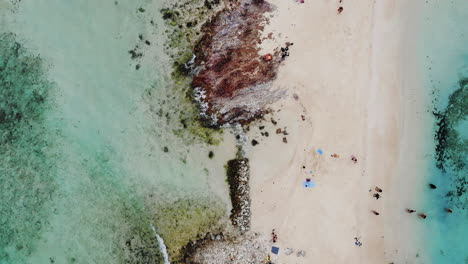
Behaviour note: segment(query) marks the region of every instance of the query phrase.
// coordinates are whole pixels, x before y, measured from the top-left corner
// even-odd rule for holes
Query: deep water
[[[427,243],[432,263],[468,263],[468,167],[468,63],[468,29],[466,19],[468,15],[468,2],[458,0],[454,1],[429,1],[425,4],[422,54],[425,66],[425,92],[431,95],[432,101],[427,107],[427,114],[433,116],[433,122],[431,127],[427,128],[433,131],[434,138],[428,139],[428,144],[433,147],[430,153],[431,163],[427,177],[428,182],[436,185],[437,189],[433,190],[428,187],[425,193],[425,206],[428,216],[425,222]],[[448,213],[445,209],[451,209],[454,213]]]
[[[191,112],[182,102],[185,94],[177,94],[171,86],[170,76],[171,64],[163,54],[164,24],[160,14],[161,2],[147,0],[127,1],[68,1],[56,0],[8,1],[0,1],[0,264],[25,263],[165,263],[154,230],[164,239],[171,257],[177,257],[178,249],[196,236],[213,228],[226,213],[227,187],[224,181],[224,165],[208,158],[209,148],[183,129],[180,118]],[[221,196],[226,188],[226,196]]]

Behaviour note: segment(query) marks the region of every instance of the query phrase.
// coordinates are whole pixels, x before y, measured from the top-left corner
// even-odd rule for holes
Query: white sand
[[[264,41],[265,51],[286,41],[294,42],[290,56],[280,70],[275,86],[287,89],[290,96],[273,107],[278,126],[265,122],[269,137],[262,137],[262,142],[250,150],[251,170],[252,230],[268,236],[274,227],[280,240],[275,244],[282,249],[306,250],[306,257],[286,256],[283,251],[272,259],[279,263],[385,263],[406,261],[419,264],[423,257],[416,258],[420,242],[413,234],[418,219],[405,213],[404,208],[419,205],[413,201],[422,177],[416,177],[417,173],[406,175],[399,173],[401,165],[417,167],[422,158],[411,154],[402,156],[401,152],[421,147],[421,141],[405,132],[422,126],[417,114],[411,114],[418,95],[420,83],[418,74],[404,74],[417,67],[408,38],[414,38],[413,34],[417,29],[416,19],[411,19],[409,1],[399,0],[374,1],[366,0],[353,1],[343,0],[344,13],[337,15],[338,0],[307,0],[304,5],[291,0],[271,0],[278,8],[265,31],[265,35],[273,31],[274,41]],[[282,142],[283,135],[275,135],[275,129],[286,127],[288,144]],[[375,185],[383,189],[382,198],[376,201],[372,196]],[[317,185],[313,188],[303,188],[302,183],[309,176]],[[255,128],[250,131],[250,137],[258,138],[259,130]],[[364,246],[358,247],[354,245],[354,237],[359,237]],[[356,165],[350,160],[350,154],[359,158]],[[372,209],[381,213],[378,217],[370,213]],[[324,151],[323,156],[316,153],[318,147]],[[340,154],[340,158],[329,157],[334,153]],[[293,94],[297,94],[298,100],[293,99]],[[301,115],[307,118],[301,121]]]

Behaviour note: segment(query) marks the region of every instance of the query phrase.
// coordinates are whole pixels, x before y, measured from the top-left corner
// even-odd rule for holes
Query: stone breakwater
[[[201,28],[202,37],[195,46],[194,75],[192,83],[193,95],[200,107],[202,119],[206,125],[216,127],[230,123],[247,123],[265,114],[267,105],[277,100],[281,96],[280,92],[271,91],[271,83],[276,77],[280,60],[278,50],[272,51],[274,59],[266,61],[260,53],[261,33],[268,21],[264,14],[273,10],[271,5],[263,0],[244,0],[240,1],[231,1],[227,7],[220,11]]]
[[[213,235],[209,234],[202,240],[198,241],[193,251],[184,259],[185,263],[195,264],[202,263],[218,264],[233,263],[247,263],[251,264],[260,263],[264,263],[266,255],[267,255],[272,244],[262,236],[258,234],[249,233],[243,236],[219,235]]]
[[[230,188],[230,196],[232,204],[231,216],[230,217],[233,225],[238,228],[241,233],[248,231],[250,228],[250,219],[251,213],[250,208],[251,204],[249,190],[250,192],[249,183],[249,162],[247,158],[240,158],[228,161],[227,168],[227,173],[228,181]]]

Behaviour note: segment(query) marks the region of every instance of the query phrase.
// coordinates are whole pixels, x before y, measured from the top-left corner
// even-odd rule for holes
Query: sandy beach
[[[421,147],[422,141],[405,132],[418,129],[423,121],[412,115],[413,109],[422,108],[413,102],[418,95],[419,76],[413,69],[418,67],[410,56],[412,47],[405,38],[411,38],[418,25],[408,12],[413,4],[402,1],[386,1],[375,3],[371,1],[306,1],[302,4],[294,1],[272,1],[277,8],[264,32],[266,37],[271,32],[274,40],[265,40],[262,45],[265,51],[275,46],[283,46],[286,41],[294,43],[274,85],[288,91],[288,97],[275,104],[273,117],[279,124],[273,125],[268,116],[262,124],[271,136],[262,138],[259,145],[251,148],[249,155],[251,166],[252,230],[269,236],[273,228],[277,232],[280,255],[271,254],[275,263],[386,263],[406,261],[410,263],[424,263],[424,253],[420,251],[418,238],[412,236],[418,219],[409,216],[404,211],[406,207],[417,206],[416,195],[422,179],[416,171],[411,175],[397,173],[401,167],[423,159],[406,151]],[[312,188],[303,188],[302,183],[309,177],[316,185]],[[382,189],[381,198],[377,200],[373,197],[376,185]],[[250,138],[259,138],[260,130],[256,128],[249,132]],[[281,249],[292,248],[295,252],[287,256]],[[286,131],[287,135],[274,133],[279,128]],[[298,250],[306,251],[305,256],[296,256]],[[355,245],[355,236],[363,244],[359,247]],[[357,163],[351,162],[351,154],[358,159]],[[341,5],[344,11],[339,15],[337,10]],[[338,154],[340,158],[332,158],[331,154]],[[317,153],[318,148],[324,151],[322,155]],[[371,210],[378,211],[380,215],[374,215]]]

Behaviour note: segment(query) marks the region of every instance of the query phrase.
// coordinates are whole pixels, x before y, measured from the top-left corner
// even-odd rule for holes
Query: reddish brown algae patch
[[[218,126],[235,123],[247,123],[261,116],[265,113],[267,105],[275,101],[281,96],[281,92],[271,92],[271,82],[275,79],[280,61],[277,49],[273,54],[273,59],[268,61],[264,59],[264,54],[260,54],[261,34],[268,21],[264,14],[272,11],[272,6],[264,0],[244,0],[232,3],[229,7],[222,10],[211,20],[202,27],[202,37],[196,46],[194,52],[196,56],[195,63],[195,74],[192,84],[195,99],[199,104],[203,121],[209,126]]]

